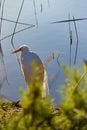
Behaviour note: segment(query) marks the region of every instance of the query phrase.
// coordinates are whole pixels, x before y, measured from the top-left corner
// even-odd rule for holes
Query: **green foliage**
[[[59,126],[59,129],[63,130],[67,129],[68,130],[86,130],[87,128],[87,99],[86,101],[87,97],[87,75],[86,75],[87,73],[87,68],[85,67],[86,69],[84,69],[83,74],[80,74],[76,68],[75,67],[70,70],[71,69],[68,69],[64,64],[63,66],[65,73],[66,77],[66,81],[65,85],[62,86],[63,90],[62,96],[62,100],[60,105],[61,107],[61,112],[59,116],[58,122]]]
[[[40,82],[38,82],[39,77],[35,74],[35,76],[32,80],[32,84],[31,85],[27,91],[23,91],[22,89],[22,95],[21,100],[19,105],[18,107],[16,103],[16,107],[13,103],[7,102],[3,103],[1,100],[0,105],[0,129],[3,130],[87,130],[87,74],[87,67],[83,65],[82,72],[81,74],[74,66],[72,69],[70,69],[64,65],[63,64],[64,73],[65,71],[66,80],[65,84],[61,86],[61,103],[57,106],[61,108],[58,110],[54,108],[50,98],[48,97],[47,97],[44,99],[42,99],[42,94],[43,90]]]

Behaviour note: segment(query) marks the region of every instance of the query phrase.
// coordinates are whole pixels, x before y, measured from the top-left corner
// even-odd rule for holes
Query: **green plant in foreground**
[[[67,68],[64,64],[63,67],[63,68],[66,75],[66,81],[64,85],[62,86],[61,87],[62,91],[61,95],[62,99],[60,104],[58,105],[60,108],[60,110],[56,110],[55,108],[52,108],[53,104],[52,106],[51,100],[47,97],[44,99],[42,99],[42,91],[41,83],[39,82],[37,82],[39,77],[35,76],[35,77],[36,78],[32,79],[32,83],[28,90],[23,92],[22,93],[22,97],[20,103],[21,107],[15,107],[10,103],[4,104],[6,110],[8,111],[2,109],[3,107],[2,103],[1,102],[0,112],[1,130],[87,130],[87,74],[86,76],[87,71],[87,67],[85,66],[83,66],[83,74],[80,73],[75,67],[71,69]]]
[[[41,77],[37,76],[36,70],[34,70],[34,73],[35,75],[30,86],[27,90],[26,92],[22,92],[22,97],[20,102],[21,106],[21,108],[19,112],[13,113],[6,124],[4,128],[4,129],[9,130],[29,130],[27,129],[32,130],[33,130],[40,129],[38,130],[46,129],[50,130],[51,127],[53,127],[51,123],[51,119],[53,115],[51,108],[51,105],[49,97],[45,98],[47,99],[42,99],[43,86],[42,88],[41,85],[39,78]]]
[[[62,96],[62,100],[60,105],[61,107],[61,112],[58,118],[57,122],[59,126],[59,129],[64,130],[87,130],[87,74],[86,76],[87,72],[87,67],[85,66],[82,67],[86,69],[83,69],[83,74],[79,73],[77,69],[75,67],[70,70],[71,69],[68,69],[64,64],[63,66],[66,76],[66,81],[65,85],[62,86],[63,90]]]

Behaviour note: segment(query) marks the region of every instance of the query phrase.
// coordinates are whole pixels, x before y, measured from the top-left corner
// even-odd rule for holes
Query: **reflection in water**
[[[43,10],[42,2],[40,6],[41,6],[41,14]]]
[[[48,7],[50,7],[50,1],[48,0]]]

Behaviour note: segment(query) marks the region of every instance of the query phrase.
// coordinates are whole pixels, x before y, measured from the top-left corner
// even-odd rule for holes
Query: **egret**
[[[12,54],[14,54],[18,52],[21,52],[20,61],[21,70],[23,74],[27,87],[29,87],[31,85],[32,79],[34,75],[33,68],[32,67],[32,63],[35,62],[35,65],[38,69],[38,74],[40,77],[40,79],[39,79],[42,84],[43,90],[44,91],[42,95],[44,95],[41,97],[45,97],[47,93],[48,94],[49,93],[48,84],[48,80],[46,71],[44,66],[39,56],[34,52],[30,51],[29,47],[26,45],[21,45],[23,46],[19,47],[19,49],[13,51]]]

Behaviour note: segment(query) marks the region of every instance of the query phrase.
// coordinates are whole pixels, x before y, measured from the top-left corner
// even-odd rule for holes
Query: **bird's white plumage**
[[[21,51],[21,61],[20,59],[21,69],[23,74],[26,82],[26,85],[29,87],[31,83],[33,76],[33,72],[32,63],[35,62],[35,65],[38,69],[38,75],[40,76],[41,75],[40,81],[41,80],[42,80],[44,92],[44,96],[46,96],[46,93],[50,93],[47,91],[49,90],[48,87],[48,80],[46,71],[40,58],[36,53],[30,51],[27,45],[23,45],[18,49],[16,50],[12,53],[16,53],[20,51]]]

